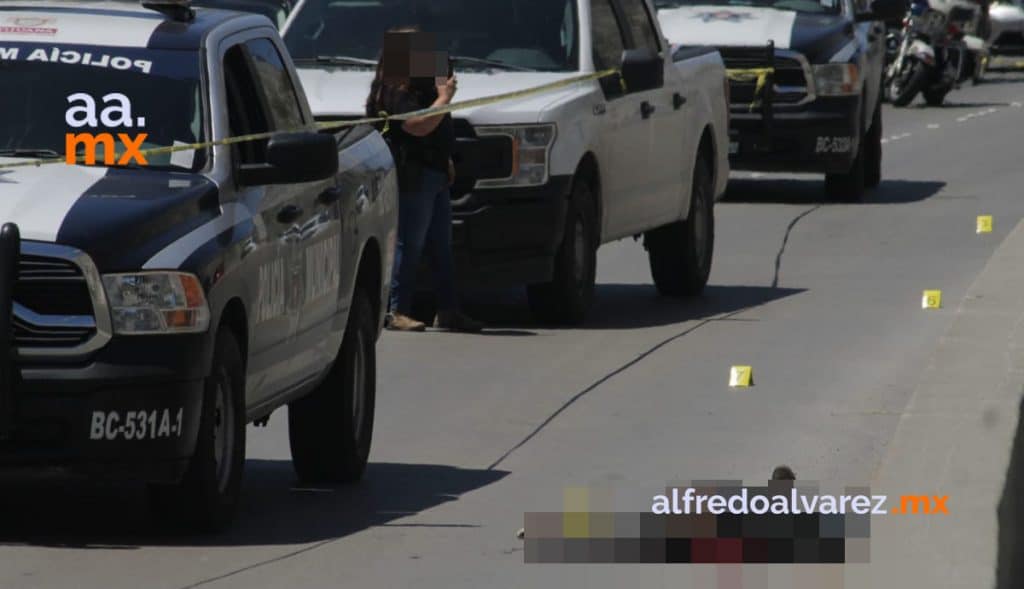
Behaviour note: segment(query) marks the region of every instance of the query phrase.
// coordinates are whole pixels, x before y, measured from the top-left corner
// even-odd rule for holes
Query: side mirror
[[[869,12],[856,15],[856,20],[861,22],[866,21],[899,21],[906,14],[908,7],[906,0],[873,0],[871,3],[871,8]]]
[[[337,174],[339,168],[337,144],[333,134],[323,134],[312,132],[301,132],[273,136],[268,142],[266,148],[266,164],[242,165],[239,170],[239,181],[244,185],[285,184],[309,182],[327,179]]]
[[[664,59],[647,48],[641,49],[631,49],[623,52],[621,71],[622,78],[626,85],[628,92],[635,92],[656,89],[664,85]]]

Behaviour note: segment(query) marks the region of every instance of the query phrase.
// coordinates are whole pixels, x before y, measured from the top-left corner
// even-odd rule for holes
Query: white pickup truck
[[[460,278],[465,282],[495,286],[528,285],[529,304],[539,320],[567,324],[582,323],[593,298],[598,245],[626,237],[643,235],[655,284],[661,293],[674,296],[699,294],[708,280],[714,240],[713,202],[724,192],[728,175],[728,112],[724,64],[715,49],[674,50],[664,38],[649,0],[301,0],[282,30],[315,115],[320,121],[362,116],[384,31],[409,24],[436,34],[442,47],[448,50],[460,81],[456,101],[485,97],[609,69],[622,72],[597,81],[583,82],[540,95],[455,112],[457,181],[452,192],[454,241]]]

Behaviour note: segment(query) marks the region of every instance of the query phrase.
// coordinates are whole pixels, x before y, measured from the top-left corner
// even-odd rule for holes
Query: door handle
[[[332,187],[325,190],[318,195],[317,201],[322,205],[329,206],[335,203],[340,199],[342,194],[341,190],[336,187]]]
[[[641,114],[643,119],[648,119],[656,111],[656,107],[651,104],[647,101],[641,102]]]
[[[686,104],[687,100],[686,97],[677,92],[673,94],[673,105],[675,110],[679,110],[682,106]]]
[[[277,218],[277,222],[286,223],[290,223],[295,221],[303,214],[303,210],[299,207],[294,205],[287,205],[278,211]]]

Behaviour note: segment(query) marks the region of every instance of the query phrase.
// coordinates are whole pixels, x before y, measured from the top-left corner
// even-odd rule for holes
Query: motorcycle
[[[916,0],[911,4],[909,13],[903,22],[901,43],[895,59],[886,71],[885,82],[886,97],[896,106],[907,106],[920,92],[924,97],[929,106],[940,106],[949,92],[958,86],[962,78],[966,51],[963,31],[950,23],[945,12],[931,8],[927,0]]]
[[[960,82],[970,79],[974,85],[981,83],[986,72],[989,61],[989,47],[984,39],[990,27],[988,12],[988,3],[984,0],[954,0],[953,4],[948,11],[950,26],[962,32],[962,40],[965,50]]]

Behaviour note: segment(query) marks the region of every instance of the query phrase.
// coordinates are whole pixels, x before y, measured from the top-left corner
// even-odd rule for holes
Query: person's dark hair
[[[393,72],[396,65],[389,63],[391,54],[382,47],[377,64],[375,76],[371,86],[369,95],[366,102],[366,113],[368,117],[376,117],[384,109],[385,97],[396,98],[395,94],[408,94],[412,92],[411,80],[407,78],[402,82],[397,84],[392,80],[388,80],[385,76],[385,72]],[[414,25],[391,28],[385,33],[385,37],[390,34],[403,33],[415,33],[420,31],[419,27]]]

